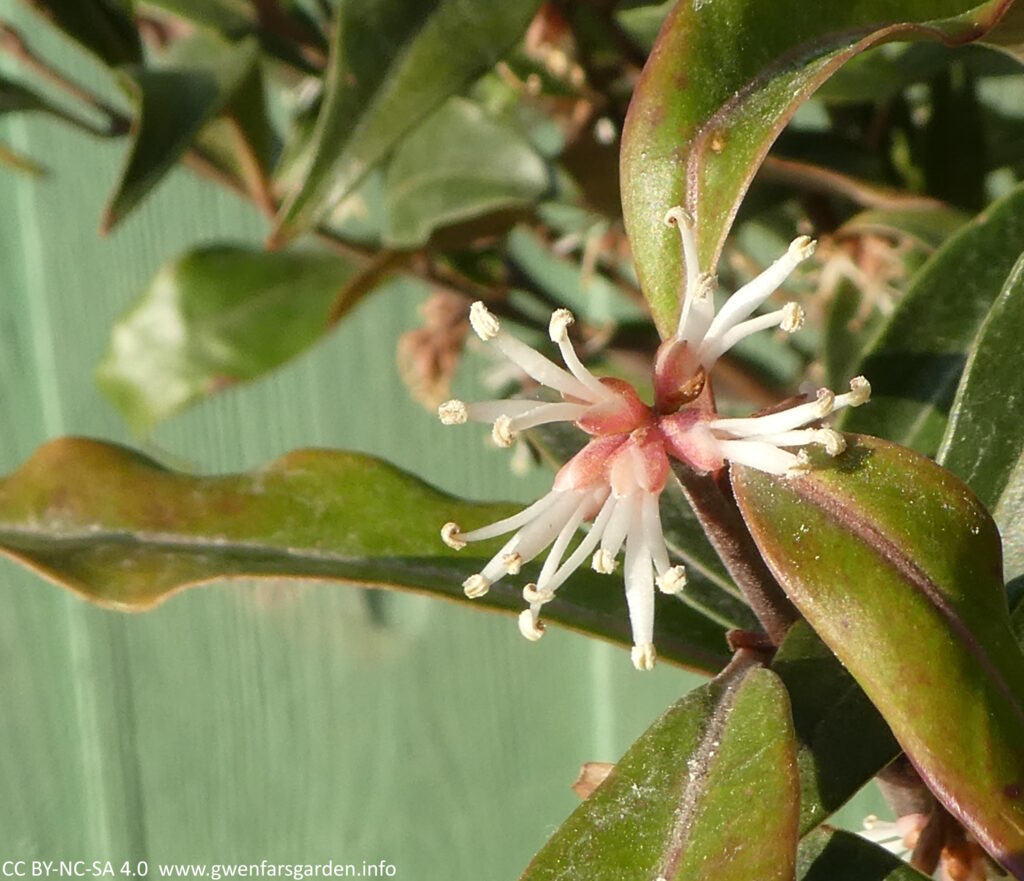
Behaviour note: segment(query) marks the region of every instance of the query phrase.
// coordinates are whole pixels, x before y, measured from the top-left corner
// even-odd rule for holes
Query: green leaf
[[[772,661],[772,669],[781,678],[789,693],[795,729],[799,741],[798,762],[800,781],[800,830],[803,835],[827,819],[899,754],[899,747],[888,726],[858,684],[805,621],[798,621],[790,630]]]
[[[953,235],[913,277],[908,291],[857,370],[870,380],[873,392],[870,406],[847,412],[839,422],[844,429],[882,436],[933,456],[941,440],[960,377],[977,333],[1024,247],[1024,186],[1019,186]]]
[[[397,146],[402,137],[444,102],[497,62],[528,25],[540,0],[510,0],[497,4],[474,0],[349,0],[340,6],[330,66],[326,78],[326,94],[309,150],[307,172],[300,187],[293,191],[282,209],[274,239],[280,243],[309,229],[333,206],[350,194],[373,168]]]
[[[901,746],[939,799],[995,857],[1016,873],[1024,872],[1024,658],[1012,635],[1001,575],[1000,535],[984,507],[956,477],[920,455],[881,440],[850,435],[848,451],[836,459],[815,455],[812,473],[797,479],[779,478],[741,466],[731,469],[735,495],[754,539],[776,578],[816,632],[849,670],[888,723]]]
[[[522,585],[537,575],[536,566],[525,567],[522,576],[497,583],[483,599],[468,601],[460,583],[483,566],[489,549],[475,546],[459,555],[445,547],[438,534],[442,524],[453,519],[470,529],[510,514],[509,505],[467,503],[449,496],[384,462],[368,456],[323,450],[297,450],[246,474],[203,478],[174,472],[128,449],[96,441],[71,438],[47,443],[18,470],[0,482],[0,551],[94,603],[122,610],[146,609],[182,589],[224,579],[274,577],[405,588],[487,609],[517,613],[523,608]],[[633,644],[622,583],[588,572],[571,579],[545,609],[545,619],[627,646]],[[671,598],[659,596],[655,634],[661,659],[705,672],[717,672],[729,658],[722,629]]]
[[[401,142],[388,167],[385,194],[388,217],[386,244],[398,248],[412,248],[425,244],[434,230],[500,210],[529,206],[549,188],[549,174],[544,161],[525,138],[514,129],[488,116],[479,105],[461,98],[451,98]]]
[[[29,5],[109,67],[140,63],[142,59],[142,46],[133,20],[132,5],[128,0],[28,0]]]
[[[733,665],[716,680],[691,692],[666,712],[628,750],[602,785],[574,812],[537,855],[522,876],[522,881],[614,881],[663,878],[669,881],[789,881],[793,880],[797,834],[797,782],[792,723],[785,689],[775,675],[763,668]]]
[[[940,39],[959,44],[982,36],[1006,7],[1006,0],[994,0],[981,4],[967,0],[863,0],[812,7],[801,0],[753,3],[742,0],[711,3],[679,2],[668,16],[635,91],[622,138],[622,190],[624,215],[641,284],[663,337],[675,331],[682,257],[678,234],[663,223],[664,214],[675,205],[683,205],[696,219],[698,248],[703,269],[713,270],[743,194],[774,139],[796,110],[844,61],[871,46],[887,40]]]
[[[802,839],[797,858],[797,881],[927,881],[928,877],[885,849],[849,832],[830,828],[821,828]]]
[[[160,68],[133,67],[126,70],[125,85],[137,94],[138,110],[132,131],[132,145],[125,168],[103,214],[102,229],[107,232],[143,200],[190,146],[205,124],[216,117],[232,99],[240,86],[247,81],[258,58],[258,44],[251,38],[236,44],[223,43],[212,38],[197,36],[174,44],[175,50]]]
[[[148,4],[184,19],[209,28],[228,37],[237,37],[251,32],[255,25],[253,3],[249,0],[147,0]]]
[[[1024,413],[1020,405],[1024,398],[1024,356],[1021,349],[1021,330],[1024,326],[1024,260],[1023,256],[1011,271],[1001,292],[983,324],[973,348],[951,413],[949,426],[938,455],[938,461],[963,479],[992,513],[1002,535],[1004,551],[1004,575],[1007,582],[1024,576]]]
[[[321,253],[270,253],[246,247],[210,246],[189,252],[162,267],[137,305],[114,326],[108,350],[96,374],[101,388],[136,429],[145,430],[194,401],[234,383],[252,380],[300,353],[321,338],[328,326],[328,318],[346,282],[355,274],[355,268],[345,258]]]

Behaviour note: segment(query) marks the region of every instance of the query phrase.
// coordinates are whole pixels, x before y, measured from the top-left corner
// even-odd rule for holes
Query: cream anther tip
[[[500,321],[487,308],[483,301],[477,301],[472,304],[470,311],[470,325],[479,338],[485,341],[493,339],[500,331]]]
[[[443,425],[458,425],[466,423],[468,419],[468,411],[464,402],[456,399],[452,399],[439,405],[438,410],[438,416]]]
[[[831,390],[824,388],[820,388],[816,394],[816,398],[814,410],[816,418],[823,418],[833,412],[835,401],[835,394]]]
[[[656,662],[656,652],[653,644],[646,644],[633,646],[631,650],[631,659],[634,666],[637,670],[644,671],[648,671],[653,669]]]
[[[538,589],[537,584],[529,583],[523,589],[522,594],[525,601],[532,604],[544,604],[554,600],[554,593],[549,589]]]
[[[788,333],[792,333],[800,329],[804,325],[805,314],[804,310],[798,303],[790,302],[783,307],[783,316],[780,326],[782,330]]]
[[[677,594],[684,589],[687,582],[685,567],[678,565],[670,568],[656,579],[657,586],[662,593],[672,595]]]
[[[594,554],[592,558],[592,569],[601,574],[612,574],[615,570],[616,566],[614,557],[607,551],[603,549],[599,549]]]
[[[528,609],[522,612],[518,618],[518,624],[520,632],[525,638],[531,641],[537,641],[544,635],[545,627],[542,622],[537,619],[532,611]]]
[[[819,441],[830,457],[836,457],[845,451],[847,445],[844,436],[839,432],[833,429],[828,428],[819,430],[817,437]]]
[[[815,251],[818,243],[807,235],[797,237],[791,243],[788,249],[788,253],[799,260],[804,260],[810,257]]]
[[[467,543],[460,538],[460,528],[456,522],[448,522],[441,528],[441,537],[444,543],[449,547],[455,550],[460,550],[465,547]]]
[[[492,433],[492,437],[494,441],[498,446],[506,448],[513,444],[516,434],[512,428],[512,421],[510,417],[504,415],[497,418],[493,424]]]
[[[804,476],[811,471],[811,462],[806,450],[800,450],[796,456],[796,461],[788,470],[785,475],[787,477],[799,477]]]
[[[668,210],[663,218],[664,224],[671,227],[680,226],[691,227],[694,225],[692,217],[680,206],[676,206]]]
[[[850,407],[856,407],[866,403],[870,398],[871,392],[871,386],[867,379],[863,376],[857,376],[850,381]]]
[[[698,276],[693,295],[694,301],[704,301],[712,298],[717,286],[718,280],[716,274],[704,272]]]
[[[520,573],[523,562],[522,556],[517,552],[512,552],[504,555],[502,559],[507,574],[516,575]]]
[[[468,598],[475,599],[483,596],[489,591],[490,583],[482,574],[475,574],[467,578],[463,583],[464,593]]]
[[[567,338],[568,332],[568,327],[574,323],[575,319],[571,311],[567,309],[561,308],[554,311],[551,316],[549,324],[549,336],[552,342],[558,343],[563,341]]]

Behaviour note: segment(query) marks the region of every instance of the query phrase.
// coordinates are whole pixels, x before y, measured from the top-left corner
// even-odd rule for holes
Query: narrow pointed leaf
[[[764,668],[734,665],[714,681],[695,690],[674,705],[636,741],[600,787],[568,819],[532,861],[521,881],[614,881],[661,878],[672,881],[793,881],[797,840],[797,782],[792,723],[785,689],[776,676]]]
[[[742,0],[703,3],[681,0],[667,17],[633,96],[622,139],[622,190],[624,214],[641,284],[662,335],[672,333],[677,315],[681,259],[678,235],[663,223],[665,212],[682,204],[696,218],[698,247],[704,269],[713,270],[741,199],[772,142],[802,102],[846,60],[869,47],[888,40],[940,39],[957,44],[981,37],[1012,0],[970,0],[861,0],[857,2],[809,5],[802,0],[755,4]]]
[[[1024,659],[1011,631],[1002,579],[999,535],[988,513],[966,486],[948,472],[914,452],[874,438],[849,436],[850,448],[839,458],[815,457],[812,473],[799,479],[783,479],[740,466],[731,472],[737,500],[760,550],[777,578],[815,630],[859,682],[931,789],[991,853],[1019,876],[1024,873]]]
[[[409,248],[425,244],[434,230],[500,210],[528,206],[549,188],[549,175],[544,161],[525,138],[511,127],[487,116],[480,106],[460,97],[448,101],[402,142],[388,166],[385,195],[388,221],[385,243],[392,247]]]
[[[186,253],[161,269],[135,307],[112,330],[109,348],[96,373],[99,386],[137,430],[145,430],[193,402],[233,384],[254,379],[300,353],[320,339],[328,328],[328,319],[345,284],[355,274],[355,267],[345,258],[323,253],[271,253],[246,247],[210,246]]]
[[[849,832],[830,828],[822,828],[803,838],[799,847],[797,881],[927,881],[928,877],[885,849]]]
[[[142,47],[132,16],[132,5],[130,0],[28,0],[29,5],[103,62],[109,67],[142,62]]]
[[[17,152],[2,142],[0,142],[0,164],[19,172],[38,177],[47,174],[47,169],[31,158]]]
[[[966,481],[992,513],[1002,535],[1004,552],[1004,576],[1008,582],[1024,576],[1024,405],[1024,353],[1021,346],[1021,331],[1024,326],[1024,260],[1023,256],[1010,273],[998,298],[984,321],[973,348],[951,414],[950,423],[937,460]]]
[[[523,33],[541,0],[509,0],[496,4],[478,0],[348,0],[338,8],[330,68],[326,76],[326,94],[309,149],[305,176],[283,207],[275,237],[280,243],[315,225],[329,209],[355,190],[368,173],[389,154],[403,137],[449,97],[462,91],[471,81],[493,66]]]
[[[790,695],[794,724],[799,742],[798,761],[801,788],[800,809],[800,832],[804,834],[826,820],[897,756],[899,747],[886,723],[855,680],[805,622],[800,620],[791,629],[772,661],[772,669],[780,676]]]
[[[966,361],[981,326],[1024,248],[1024,186],[1019,186],[953,235],[914,276],[907,292],[881,333],[856,370],[872,382],[872,405],[847,411],[839,423],[844,430],[875,434],[933,456],[937,451]]]
[[[477,504],[457,500],[380,460],[368,456],[323,450],[294,451],[247,474],[203,478],[174,472],[128,449],[96,441],[71,438],[47,443],[19,469],[0,482],[0,551],[94,603],[123,610],[144,610],[182,589],[225,579],[275,577],[403,588],[468,603],[471,607],[517,613],[523,608],[522,585],[537,575],[535,566],[494,585],[486,597],[469,602],[460,583],[479,568],[501,543],[488,548],[474,545],[459,555],[445,547],[438,534],[442,523],[455,519],[468,529],[509,515],[509,505]],[[558,599],[545,607],[545,619],[627,646],[632,644],[622,583],[593,573],[581,573],[561,588]],[[655,638],[661,658],[705,672],[716,672],[729,660],[722,628],[666,596],[659,598]]]
[[[127,68],[126,86],[137,95],[138,109],[132,132],[132,144],[126,164],[104,213],[102,224],[104,230],[109,230],[141,202],[163,178],[191,145],[203,126],[217,116],[231,100],[239,86],[245,82],[258,58],[258,44],[251,38],[236,44],[215,42],[212,38],[195,37],[177,44],[176,54],[162,68]]]

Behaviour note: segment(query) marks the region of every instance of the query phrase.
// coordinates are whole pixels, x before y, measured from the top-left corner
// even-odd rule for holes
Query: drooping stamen
[[[589,389],[597,398],[606,398],[611,396],[611,392],[582,364],[569,338],[568,328],[575,320],[571,312],[567,309],[558,309],[552,314],[549,324],[549,338],[558,345],[562,358],[572,374]]]
[[[663,593],[672,594],[679,592],[686,584],[685,570],[683,566],[673,566],[670,561],[661,523],[658,496],[653,494],[644,494],[641,499],[641,520],[646,544],[649,549],[657,576],[655,583]]]
[[[486,307],[482,302],[478,301],[471,306],[470,319],[473,329],[482,340],[491,341],[513,362],[536,381],[567,395],[593,402],[596,396],[588,387],[570,373],[557,365],[526,344],[514,337],[501,331],[500,322]]]
[[[538,517],[558,500],[559,493],[550,492],[516,514],[467,533],[457,533],[456,538],[463,543],[480,541],[497,537],[520,528]],[[445,524],[446,528],[455,524]],[[441,536],[444,538],[444,528]]]
[[[444,543],[449,547],[455,550],[460,550],[465,547],[467,543],[461,536],[458,524],[454,522],[448,522],[441,528],[441,536]]]
[[[732,327],[751,315],[776,290],[781,286],[796,267],[814,253],[816,243],[807,236],[800,236],[791,243],[786,253],[763,272],[731,295],[713,320],[705,335],[706,338],[722,336]]]
[[[519,615],[518,622],[519,629],[522,635],[527,639],[531,641],[537,641],[544,635],[545,629],[544,623],[538,620],[537,613],[531,609],[526,609]]]
[[[548,587],[548,583],[556,572],[569,544],[583,520],[591,501],[591,498],[584,497],[562,527],[546,558],[537,582],[539,587],[542,591]]]
[[[635,666],[640,670],[652,669],[653,665],[654,587],[651,553],[642,527],[640,506],[634,504],[626,547],[624,569],[625,591],[634,645],[631,655]]]
[[[602,537],[616,505],[615,497],[609,496],[602,506],[589,531],[580,544],[570,556],[547,581],[543,580],[543,573],[539,582],[543,590],[552,594],[564,583],[567,578],[581,566],[592,553]]]
[[[609,521],[602,536],[600,549],[595,553],[592,562],[592,568],[602,574],[612,574],[615,570],[615,560],[629,531],[634,501],[632,495],[627,497],[615,499],[615,505]]]
[[[792,333],[801,328],[804,320],[804,309],[794,302],[790,302],[780,309],[736,324],[719,336],[715,336],[709,332],[699,350],[699,356],[702,366],[709,371],[720,357],[744,338],[761,331],[777,327],[788,333]]]

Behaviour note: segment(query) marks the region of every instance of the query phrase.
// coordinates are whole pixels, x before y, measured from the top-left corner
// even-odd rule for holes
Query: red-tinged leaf
[[[1012,635],[1002,580],[1000,538],[991,517],[968,488],[950,473],[914,452],[877,439],[850,435],[848,451],[836,459],[816,456],[811,474],[797,479],[778,478],[744,467],[733,468],[732,477],[738,503],[762,554],[794,603],[855,678],[884,717],[902,747],[937,796],[999,861],[1024,878],[1024,658]]]
[[[794,881],[797,839],[798,793],[794,735],[786,691],[779,679],[768,670],[740,662],[731,666],[712,682],[692,692],[672,707],[637,740],[600,787],[574,812],[537,855],[522,876],[522,881],[621,881],[625,879],[663,879],[673,881]]]
[[[122,610],[143,610],[184,589],[224,579],[271,577],[402,588],[467,603],[460,584],[498,548],[472,546],[460,555],[446,548],[439,538],[440,525],[453,518],[470,529],[510,514],[508,504],[472,504],[455,499],[380,460],[367,456],[328,450],[296,450],[249,473],[207,478],[177,473],[125,448],[92,440],[69,438],[50,442],[0,484],[0,551],[91,602]],[[629,647],[632,643],[622,584],[587,571],[569,581],[545,610],[545,618]],[[671,597],[659,597],[655,637],[661,658],[705,672],[715,673],[729,660],[722,627]],[[538,574],[532,565],[517,578],[504,579],[470,607],[517,613],[523,608],[522,585]]]
[[[667,210],[681,204],[695,217],[702,269],[713,269],[741,199],[774,139],[798,108],[843,62],[877,43],[893,40],[940,39],[953,45],[979,39],[994,24],[1013,0],[857,0],[823,5],[790,0],[762,3],[728,0],[709,3],[681,0],[667,17],[635,91],[623,135],[621,170],[623,210],[641,282],[662,335],[672,333],[677,315],[682,256],[677,234],[662,223]]]

